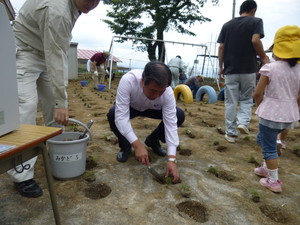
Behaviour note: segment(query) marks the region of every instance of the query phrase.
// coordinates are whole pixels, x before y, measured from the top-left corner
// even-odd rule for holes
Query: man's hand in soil
[[[149,159],[148,152],[144,145],[138,140],[137,140],[133,142],[132,145],[135,151],[135,156],[137,160],[141,163],[146,165],[147,166],[151,165],[150,164]]]
[[[178,171],[176,164],[174,162],[168,161],[166,167],[166,175],[164,176],[168,177],[170,173],[171,174],[173,175],[173,183],[177,183],[181,180],[180,179]]]

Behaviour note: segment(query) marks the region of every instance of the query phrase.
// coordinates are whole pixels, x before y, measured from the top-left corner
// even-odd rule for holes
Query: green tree
[[[164,33],[170,30],[174,30],[180,33],[195,36],[195,33],[190,30],[191,26],[196,22],[203,22],[212,21],[201,14],[200,7],[201,9],[208,0],[109,0],[104,3],[112,6],[107,15],[110,19],[103,20],[115,34],[124,36],[142,38],[164,40]],[[158,60],[165,61],[164,43],[160,41],[151,41],[130,39],[139,51],[147,51],[149,60],[157,60],[155,52],[158,47]],[[214,5],[218,4],[219,0],[210,0]],[[119,42],[123,42],[127,39],[123,39]]]

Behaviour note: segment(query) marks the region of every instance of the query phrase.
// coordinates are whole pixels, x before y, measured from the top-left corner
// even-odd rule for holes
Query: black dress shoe
[[[127,161],[129,156],[131,153],[131,147],[127,149],[121,149],[117,154],[117,161],[122,162],[122,163]]]
[[[154,153],[160,156],[166,156],[166,152],[161,146],[158,139],[156,140],[151,140],[151,139],[147,137],[145,141],[145,144],[149,147],[151,147]]]
[[[15,186],[19,192],[22,196],[27,197],[33,198],[41,196],[43,193],[43,192],[39,185],[32,179],[29,180],[17,183],[15,183]]]

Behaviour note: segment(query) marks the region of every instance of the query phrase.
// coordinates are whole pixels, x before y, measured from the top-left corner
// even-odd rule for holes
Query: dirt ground
[[[186,120],[179,130],[180,145],[178,149],[178,167],[182,182],[178,184],[160,184],[148,172],[146,167],[138,163],[132,154],[127,163],[120,163],[116,161],[116,153],[119,151],[116,136],[110,131],[106,115],[114,101],[118,79],[112,82],[112,88],[104,92],[93,90],[92,82],[86,87],[81,87],[79,80],[70,81],[68,89],[70,116],[86,124],[92,119],[96,121],[92,127],[93,139],[88,143],[87,152],[87,168],[85,174],[76,178],[65,180],[55,179],[55,186],[62,224],[69,225],[153,225],[162,225],[227,224],[234,225],[247,224],[251,225],[300,224],[300,194],[299,190],[300,176],[299,140],[300,136],[299,128],[290,131],[287,141],[287,148],[280,158],[279,176],[283,183],[283,193],[276,194],[259,185],[259,177],[253,173],[253,169],[261,163],[262,157],[260,148],[256,144],[255,139],[258,129],[257,119],[253,113],[250,129],[251,135],[240,135],[235,145],[228,143],[224,138],[224,102],[220,101],[208,105],[205,95],[204,101],[187,104],[179,100],[178,105],[186,112]],[[40,155],[36,167],[35,179],[44,190],[43,196],[35,199],[24,198],[18,195],[7,174],[1,174],[0,179],[0,225],[30,225],[55,224],[51,206],[42,158]],[[143,142],[147,136],[157,125],[159,121],[143,118],[137,118],[131,121],[137,134]],[[164,174],[166,158],[159,157],[149,149],[152,165],[160,174]],[[38,124],[42,124],[42,119],[38,118]],[[187,188],[190,193],[183,193]],[[80,80],[85,79],[82,75]]]

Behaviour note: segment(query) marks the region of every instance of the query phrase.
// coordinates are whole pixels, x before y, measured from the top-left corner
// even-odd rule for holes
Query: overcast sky
[[[181,42],[197,44],[206,44],[212,54],[217,51],[217,46],[209,45],[209,42],[215,42],[223,24],[232,18],[233,4],[233,0],[219,0],[219,6],[212,6],[211,1],[208,0],[201,11],[204,16],[209,18],[213,21],[201,24],[197,23],[191,28],[197,37],[185,36],[172,32],[166,33],[164,39],[168,41]],[[105,18],[107,7],[101,1],[97,8],[92,11],[88,14],[82,14],[77,21],[72,33],[73,37],[72,41],[78,43],[78,48],[82,49],[105,50],[109,50],[111,45],[113,34],[105,23],[100,20]],[[256,0],[258,7],[256,17],[262,18],[264,23],[265,36],[262,40],[265,50],[272,44],[274,35],[279,28],[286,25],[296,25],[300,26],[300,0]],[[113,54],[122,60],[125,66],[137,67],[137,64],[146,63],[148,59],[146,53],[139,53],[132,50],[130,42],[121,44],[114,44]],[[204,54],[204,48],[192,47],[188,45],[166,44],[166,62],[177,55],[181,55],[185,63],[191,68],[194,64],[194,60],[197,54]],[[16,12],[18,11],[25,0],[10,0]],[[238,14],[240,5],[245,0],[236,0],[235,16],[239,16]]]

